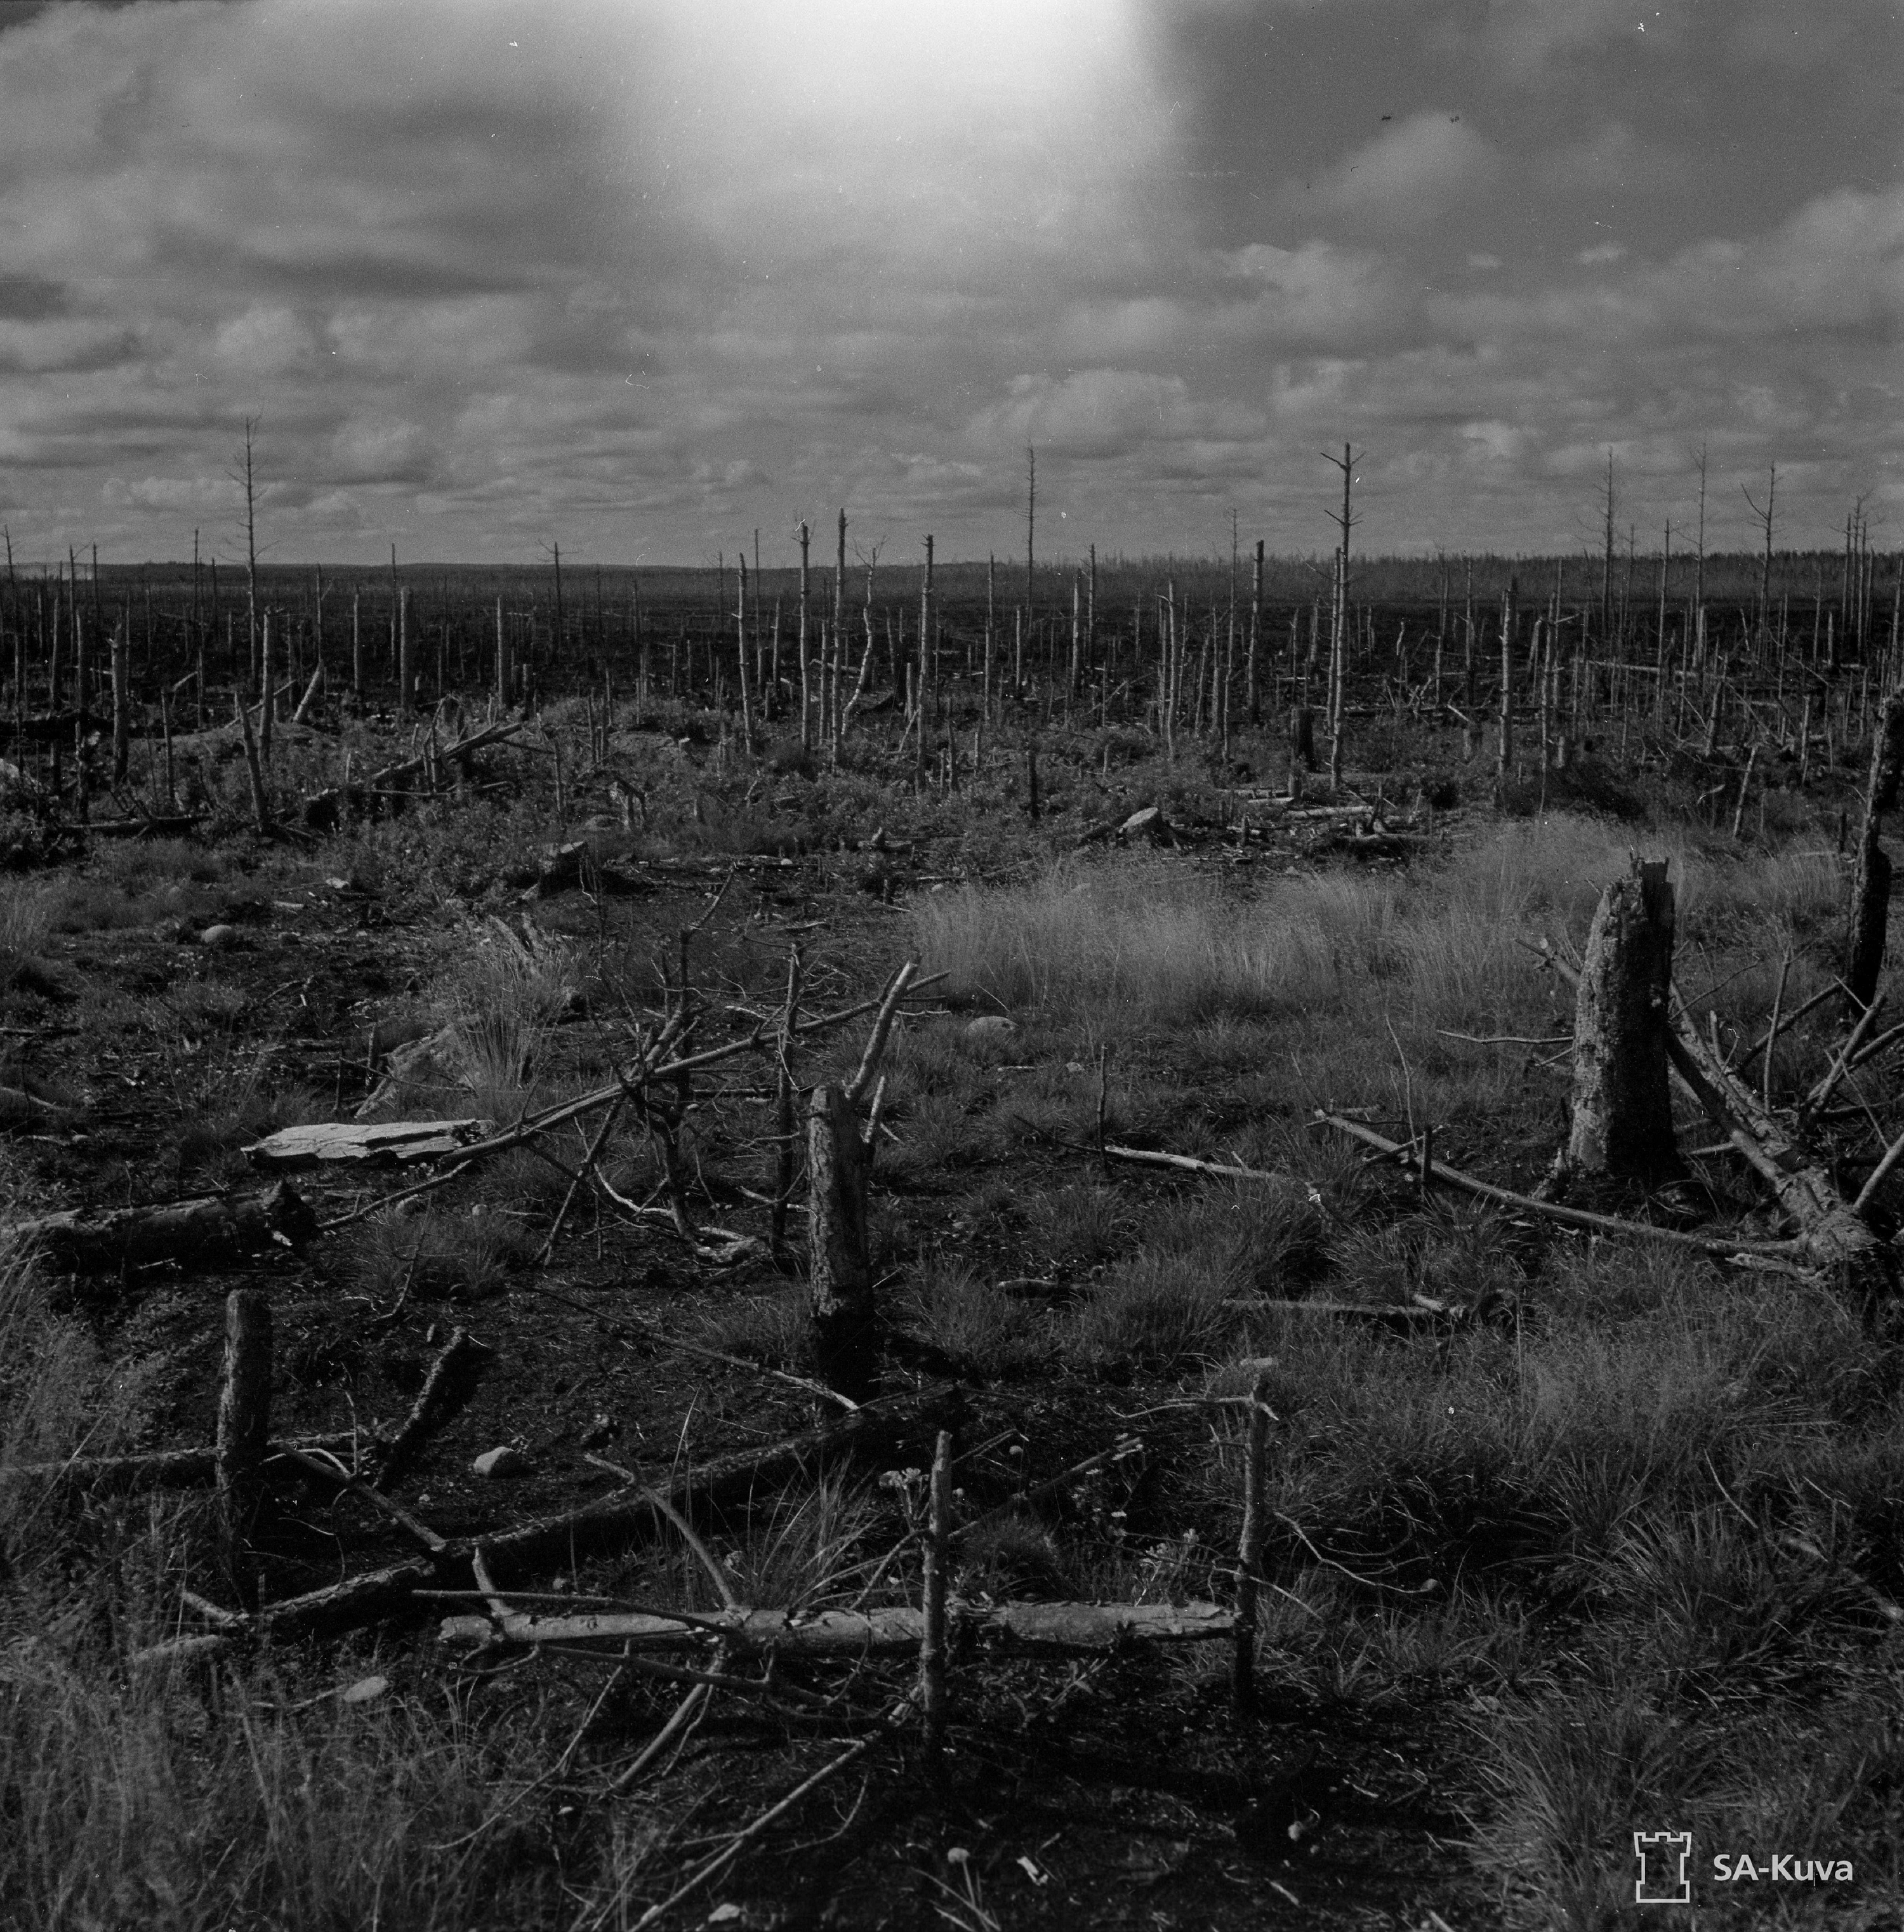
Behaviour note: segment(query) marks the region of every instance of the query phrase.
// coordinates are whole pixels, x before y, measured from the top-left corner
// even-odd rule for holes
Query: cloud
[[[1657,194],[1685,187],[1691,177],[1687,158],[1683,152],[1659,141],[1643,137],[1627,122],[1617,120],[1604,122],[1584,136],[1544,146],[1536,164],[1536,177],[1541,186],[1566,195],[1637,190]]]
[[[1059,379],[1028,374],[1014,380],[1007,397],[979,412],[967,426],[967,440],[981,448],[1019,451],[1030,443],[1067,457],[1093,458],[1126,452],[1138,443],[1170,441],[1208,433],[1219,425],[1219,412],[1192,401],[1186,382],[1179,376],[1105,368],[1076,371]]]
[[[1335,218],[1382,231],[1405,231],[1436,219],[1495,178],[1499,159],[1487,141],[1454,112],[1432,109],[1414,114],[1345,156],[1333,166],[1301,182],[1287,184],[1279,199],[1286,214],[1298,219]]]
[[[1811,20],[1878,20],[1856,0],[1810,13],[1777,0],[1719,0],[1699,47],[1684,38],[1687,0],[1642,14],[1597,0],[1479,0],[1459,13],[1368,0],[915,0],[897,34],[890,1],[418,0],[397,10],[367,0],[143,0],[122,8],[53,7],[0,32],[0,448],[47,531],[157,554],[210,515],[249,416],[280,552],[375,552],[387,536],[445,555],[512,554],[544,543],[694,556],[836,506],[985,549],[1017,497],[1024,442],[1072,530],[1143,548],[1180,540],[1231,504],[1307,503],[1317,449],[1348,434],[1371,446],[1372,542],[1494,517],[1514,542],[1575,486],[1555,453],[1707,431],[1717,451],[1802,440],[1840,477],[1895,440],[1900,211],[1883,177],[1862,181],[1814,107],[1831,74],[1783,46]],[[1742,125],[1766,136],[1742,166],[1730,145]]]
[[[130,328],[110,322],[65,319],[28,321],[0,317],[0,373],[84,372],[103,369],[133,360],[140,353],[138,337]]]
[[[317,352],[314,334],[304,320],[286,307],[254,304],[240,315],[217,326],[211,346],[213,356],[233,372],[246,375],[267,376],[282,375],[311,363]]]
[[[1643,9],[1628,0],[1487,0],[1486,16],[1477,35],[1483,48],[1510,74],[1522,81],[1538,80],[1553,69],[1599,52],[1610,44],[1625,42],[1645,46],[1653,53],[1681,44],[1687,37],[1684,0],[1673,0],[1672,6]]]

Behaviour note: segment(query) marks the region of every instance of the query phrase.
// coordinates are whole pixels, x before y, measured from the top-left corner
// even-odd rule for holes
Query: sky
[[[1904,0],[140,0],[113,6],[0,0],[0,518],[22,560],[94,544],[110,562],[242,553],[244,424],[253,428],[259,547],[271,562],[443,561],[700,563],[751,544],[784,564],[804,518],[823,555],[844,506],[853,555],[1022,556],[1028,448],[1036,450],[1039,556],[1228,554],[1233,533],[1281,554],[1328,554],[1345,443],[1355,451],[1355,547],[1376,552],[1582,550],[1600,542],[1610,452],[1621,545],[1691,542],[1705,451],[1708,547],[1753,548],[1773,465],[1780,546],[1831,548],[1859,499],[1879,548],[1904,549]]]

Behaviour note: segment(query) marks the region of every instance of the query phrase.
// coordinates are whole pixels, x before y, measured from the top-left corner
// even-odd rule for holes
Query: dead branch
[[[1690,1248],[1723,1259],[1747,1254],[1766,1260],[1801,1261],[1807,1249],[1804,1241],[1765,1242],[1732,1240],[1654,1226],[1544,1202],[1483,1181],[1438,1158],[1434,1165],[1432,1178],[1498,1204],[1591,1232],[1624,1238],[1646,1240]],[[1318,1109],[1315,1119],[1395,1159],[1409,1160],[1412,1152],[1407,1145],[1390,1140],[1360,1124]]]
[[[695,1652],[717,1642],[747,1654],[797,1654],[805,1656],[919,1656],[926,1633],[926,1612],[910,1605],[862,1611],[820,1610],[799,1618],[788,1611],[739,1606],[686,1620],[655,1612],[615,1612],[542,1618],[517,1613],[445,1618],[439,1635],[444,1642],[475,1641],[519,1645],[610,1641],[639,1653]],[[1021,1650],[1050,1655],[1090,1655],[1138,1644],[1216,1640],[1234,1636],[1235,1612],[1216,1604],[1033,1603],[987,1604],[948,1600],[947,1623],[961,1631],[994,1636]]]
[[[379,1460],[379,1480],[386,1486],[400,1479],[427,1440],[451,1418],[472,1391],[475,1378],[493,1352],[458,1327],[433,1362],[409,1414]]]

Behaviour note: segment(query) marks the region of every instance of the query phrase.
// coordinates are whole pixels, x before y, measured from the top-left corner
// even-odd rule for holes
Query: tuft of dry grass
[[[1051,1348],[1048,1322],[1040,1310],[1000,1290],[966,1264],[935,1256],[916,1269],[908,1282],[901,1320],[909,1330],[958,1364],[961,1370],[985,1382],[1025,1375],[1049,1361]]]

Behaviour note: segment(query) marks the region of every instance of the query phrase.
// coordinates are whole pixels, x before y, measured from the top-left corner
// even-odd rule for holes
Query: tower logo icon
[[[1663,1905],[1690,1904],[1691,1897],[1690,1866],[1693,1841],[1690,1832],[1634,1832],[1633,1848],[1639,1868],[1635,1888],[1637,1904]]]

